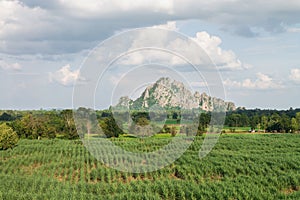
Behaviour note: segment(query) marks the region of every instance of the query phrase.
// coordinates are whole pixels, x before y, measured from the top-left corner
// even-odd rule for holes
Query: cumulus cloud
[[[272,89],[278,89],[283,88],[283,86],[279,81],[279,83],[274,80],[269,76],[259,72],[259,73],[256,74],[256,78],[254,81],[248,78],[242,81],[233,81],[229,79],[227,79],[223,82],[226,87],[236,88],[255,89],[263,90]]]
[[[157,0],[128,0],[124,1],[114,0],[101,0],[103,1],[95,0],[78,0],[71,3],[67,1],[63,0],[59,0],[59,4],[64,8],[72,12],[71,14],[82,17],[86,17],[88,18],[97,16],[99,17],[115,15],[118,15],[118,13],[127,12],[142,12],[144,11],[148,12],[150,11],[158,13],[162,12],[163,13],[171,14],[174,12],[173,8],[174,4],[174,0],[163,0],[165,1]]]
[[[50,82],[56,82],[64,86],[70,86],[74,85],[76,81],[81,81],[85,80],[80,76],[80,72],[81,71],[77,70],[72,71],[70,66],[69,64],[62,67],[62,68],[57,71],[53,73],[49,73],[49,78]]]
[[[294,25],[300,22],[300,4],[298,0],[292,0],[287,3],[281,0],[275,0],[271,3],[263,1],[255,0],[248,2],[242,0],[230,1],[209,1],[187,0],[133,0],[122,1],[116,0],[79,0],[70,2],[63,0],[44,1],[32,0],[17,0],[13,1],[3,0],[0,3],[0,51],[5,53],[18,54],[54,53],[54,54],[74,52],[93,47],[100,41],[108,37],[119,30],[156,25],[165,23],[170,21],[196,19],[208,21],[217,24],[227,30],[233,30],[230,32],[247,37],[254,37],[258,35],[253,29],[258,30],[262,29],[268,32],[295,31]]]
[[[50,17],[47,11],[42,9],[38,7],[30,8],[18,1],[7,1],[3,0],[5,1],[0,1],[0,6],[1,10],[0,15],[0,25],[1,29],[0,34],[0,40],[31,40],[40,39],[44,34],[49,37],[49,32],[55,32],[58,27],[51,27],[52,23],[50,22],[54,22],[56,18],[55,16]]]
[[[23,68],[22,67],[19,63],[16,62],[12,63],[5,62],[4,60],[0,60],[0,68],[4,69],[2,70],[8,70],[19,71]]]
[[[197,32],[195,37],[191,38],[193,40],[199,45],[216,65],[218,69],[223,70],[228,70],[247,69],[251,67],[248,63],[243,63],[239,60],[234,52],[230,50],[225,50],[220,47],[222,41],[220,37],[214,36],[204,31],[200,32]],[[189,55],[190,59],[199,63],[195,64],[203,64],[199,55],[200,52],[194,52],[195,50],[194,44],[191,43],[191,40],[180,38],[174,38],[172,34],[168,36],[165,32],[156,31],[155,35],[146,35],[144,32],[137,36],[136,40],[134,41],[129,49],[132,51],[139,48],[151,46],[152,42],[151,41],[152,39],[159,40],[162,48],[169,50],[176,49],[180,49],[180,52],[184,52]],[[129,65],[138,65],[150,62],[149,61],[174,65],[182,65],[187,64],[185,60],[180,57],[176,55],[171,55],[164,52],[158,51],[138,51],[128,55],[127,55],[122,64]],[[169,22],[165,24],[154,27],[165,27],[170,30],[177,30],[176,22]]]
[[[289,79],[290,77],[290,80],[294,81],[296,83],[300,83],[300,69],[294,68],[296,69],[291,69]]]
[[[242,62],[238,59],[234,52],[230,50],[223,50],[220,46],[222,42],[221,38],[214,36],[209,35],[207,32],[203,31],[204,32],[198,32],[195,37],[194,40],[207,52],[208,56],[212,59],[219,69],[233,69],[231,70],[237,69],[248,68],[248,65],[244,66],[243,66]]]
[[[178,31],[179,29],[177,26],[177,25],[176,21],[169,21],[165,24],[164,24],[152,26],[154,28],[160,28],[169,30]]]
[[[288,28],[287,31],[291,33],[300,33],[300,28],[292,27],[294,28]]]

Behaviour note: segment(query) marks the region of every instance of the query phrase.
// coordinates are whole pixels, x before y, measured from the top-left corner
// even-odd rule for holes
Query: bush
[[[19,139],[17,133],[11,128],[5,124],[1,124],[0,127],[0,149],[4,150],[15,147],[17,144]]]

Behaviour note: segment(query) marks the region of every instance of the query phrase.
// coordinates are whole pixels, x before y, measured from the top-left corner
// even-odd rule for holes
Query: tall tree
[[[261,130],[262,128],[265,132],[268,126],[268,117],[264,115],[261,117],[261,124],[260,122],[261,126]]]
[[[64,136],[68,139],[78,139],[79,137],[75,124],[73,116],[73,111],[71,110],[63,110],[61,113],[62,118],[63,116],[63,132]]]
[[[287,133],[291,131],[292,127],[291,129],[291,121],[289,117],[284,113],[281,115],[281,121],[280,119],[281,127],[281,131],[283,131]]]
[[[282,129],[281,119],[279,114],[277,113],[273,113],[270,118],[269,123],[267,129],[268,132],[280,132]]]
[[[300,112],[297,112],[296,115],[296,119],[298,126],[298,131],[300,128]]]
[[[299,129],[299,125],[296,118],[292,118],[291,121],[291,128],[292,132],[297,132]]]

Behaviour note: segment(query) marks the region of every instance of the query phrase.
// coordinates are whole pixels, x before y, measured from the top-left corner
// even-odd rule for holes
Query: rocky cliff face
[[[200,108],[205,111],[221,110],[224,106],[226,111],[231,111],[236,109],[234,103],[230,102],[225,102],[221,99],[209,96],[205,93],[200,94],[199,92],[192,94],[192,92],[186,88],[182,82],[175,81],[168,78],[160,78],[157,82],[153,84],[148,86],[139,98],[134,101],[126,97],[121,97],[117,106],[128,107],[135,109],[148,108],[154,105],[158,105],[164,108],[180,108],[187,109]]]

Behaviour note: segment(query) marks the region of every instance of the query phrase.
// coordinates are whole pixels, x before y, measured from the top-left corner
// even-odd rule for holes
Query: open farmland
[[[198,157],[198,151],[204,137],[197,137],[192,145],[181,158],[169,166],[155,172],[140,174],[124,173],[107,167],[96,161],[79,141],[56,140],[21,140],[16,148],[6,151],[0,151],[0,199],[202,199],[300,199],[300,135],[285,134],[255,135],[222,135],[212,152],[201,161]],[[140,140],[136,139],[119,138],[113,139],[115,143],[127,149],[137,150]],[[146,145],[157,146],[166,143],[167,138],[154,138],[147,138]]]

